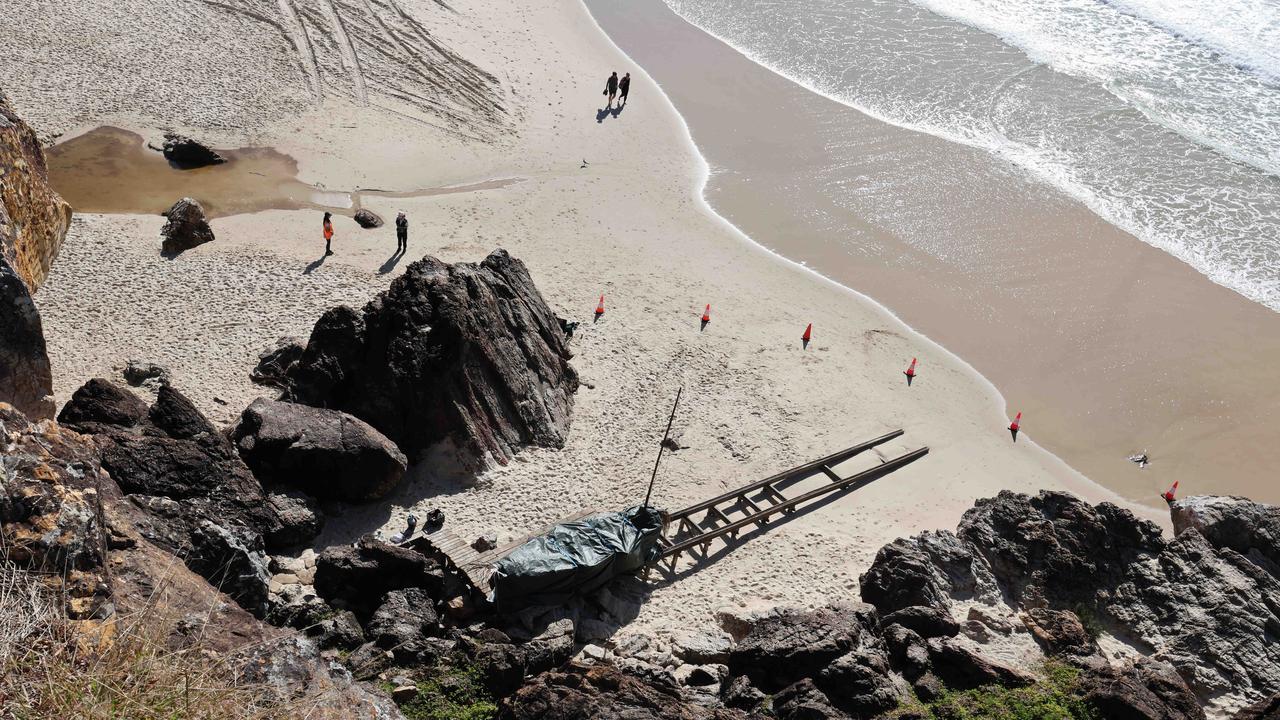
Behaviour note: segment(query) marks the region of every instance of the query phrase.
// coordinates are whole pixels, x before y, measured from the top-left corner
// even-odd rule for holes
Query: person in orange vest
[[[331,213],[326,211],[324,214],[323,225],[323,233],[326,243],[326,249],[325,256],[329,256],[334,254],[331,248],[331,242],[333,235],[333,226],[331,220]]]

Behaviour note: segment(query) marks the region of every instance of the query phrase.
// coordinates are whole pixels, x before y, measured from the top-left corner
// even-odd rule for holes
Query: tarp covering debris
[[[573,594],[589,592],[602,586],[619,575],[639,569],[656,556],[662,521],[659,511],[651,507],[637,506],[621,512],[601,513],[554,526],[549,532],[518,547],[497,563],[491,582],[493,593],[491,599],[504,609],[535,605],[563,604]]]

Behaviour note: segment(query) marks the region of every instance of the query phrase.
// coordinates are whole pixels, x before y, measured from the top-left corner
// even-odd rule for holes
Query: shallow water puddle
[[[493,180],[475,184],[404,192],[362,191],[329,191],[305,184],[297,179],[297,161],[271,148],[255,147],[216,151],[229,161],[223,164],[193,169],[181,169],[170,164],[160,152],[147,148],[141,135],[106,125],[47,149],[50,182],[78,213],[162,214],[177,200],[185,195],[199,200],[210,218],[275,209],[322,209],[349,215],[360,207],[360,196],[416,197],[499,188],[518,182],[519,178]]]

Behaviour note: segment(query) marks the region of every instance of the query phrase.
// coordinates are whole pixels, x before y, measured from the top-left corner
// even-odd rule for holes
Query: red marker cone
[[[802,336],[803,349],[806,349],[811,339],[812,327],[812,323],[809,323],[806,328]]]
[[[908,368],[903,374],[907,377],[907,383],[909,388],[916,374],[915,371],[917,359],[913,358]]]
[[[1018,412],[1015,418],[1008,428],[1010,431],[1014,442],[1016,442],[1017,436],[1020,429],[1021,412]]]
[[[1175,495],[1180,481],[1175,481],[1169,489],[1169,490],[1162,494],[1163,499],[1170,504],[1175,501]]]
[[[700,331],[705,329],[707,325],[711,320],[709,313],[710,307],[708,303],[701,318],[701,324]]]
[[[598,321],[605,311],[604,306],[604,295],[601,295],[599,301],[598,305],[594,313],[594,321]]]

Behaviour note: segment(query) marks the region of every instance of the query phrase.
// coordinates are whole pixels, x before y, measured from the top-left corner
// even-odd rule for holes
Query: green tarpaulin
[[[555,526],[546,534],[522,544],[497,563],[491,582],[493,593],[491,599],[504,609],[535,605],[561,604],[574,594],[588,592],[602,586],[618,575],[639,569],[656,556],[658,539],[662,524],[661,513],[652,507],[637,506],[622,512],[602,513]]]

